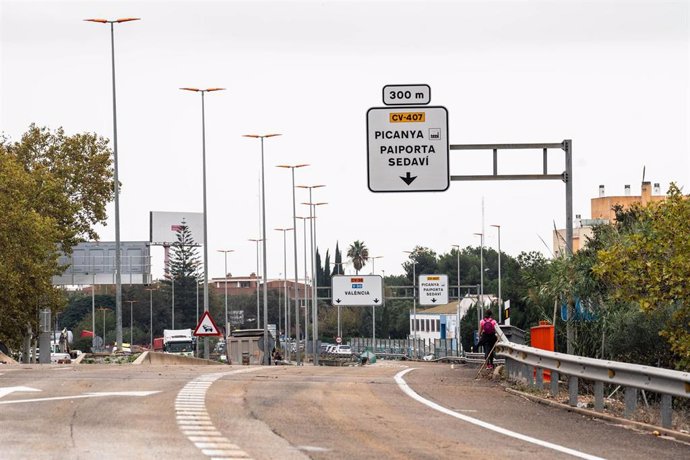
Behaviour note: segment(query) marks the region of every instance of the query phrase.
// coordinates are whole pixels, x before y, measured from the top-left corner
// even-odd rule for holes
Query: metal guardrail
[[[603,411],[604,403],[604,384],[618,385],[625,388],[625,417],[631,418],[637,406],[637,390],[651,391],[661,395],[661,419],[663,427],[668,428],[672,427],[672,396],[690,398],[690,373],[621,362],[602,360],[547,351],[505,341],[501,341],[496,346],[496,354],[505,358],[508,377],[514,380],[521,380],[533,387],[543,388],[544,378],[544,370],[550,370],[550,393],[555,396],[558,392],[559,376],[567,376],[569,392],[569,405],[576,406],[578,395],[578,379],[594,381],[595,411]]]

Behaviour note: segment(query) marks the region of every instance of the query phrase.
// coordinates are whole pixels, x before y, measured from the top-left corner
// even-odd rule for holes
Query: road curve
[[[421,459],[456,458],[612,458],[641,459],[690,458],[690,446],[573,413],[537,404],[507,392],[493,382],[474,380],[475,369],[430,363],[380,362],[374,365],[359,367],[276,366],[272,367],[212,366],[5,366],[0,369],[0,458],[36,458],[253,458],[257,459],[408,458]]]

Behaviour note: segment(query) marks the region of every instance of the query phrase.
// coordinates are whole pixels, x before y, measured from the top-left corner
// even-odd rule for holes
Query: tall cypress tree
[[[339,248],[338,242],[336,242],[334,265],[333,269],[331,273],[331,276],[341,274],[345,273],[342,264],[342,256],[341,252]]]
[[[172,285],[174,281],[175,329],[192,328],[196,326],[196,303],[197,283],[201,277],[200,271],[201,263],[198,253],[198,247],[184,219],[176,231],[176,242],[171,245],[170,256],[168,263],[168,269],[163,282],[168,288],[171,298],[171,317],[172,315]]]

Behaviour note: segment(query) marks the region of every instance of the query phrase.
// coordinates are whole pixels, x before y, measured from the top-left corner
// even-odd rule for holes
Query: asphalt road
[[[474,380],[476,369],[459,367],[453,370],[449,364],[385,362],[363,367],[140,366],[81,365],[77,366],[0,366],[0,459],[223,458],[287,459],[394,458],[430,459],[447,458],[509,458],[526,459],[555,458],[668,459],[690,458],[689,445],[535,403],[508,393],[491,381]]]

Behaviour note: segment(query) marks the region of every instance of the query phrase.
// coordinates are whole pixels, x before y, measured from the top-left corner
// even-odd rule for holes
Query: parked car
[[[332,353],[338,355],[347,356],[351,356],[352,354],[352,350],[350,345],[336,345],[333,350]]]

